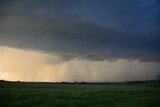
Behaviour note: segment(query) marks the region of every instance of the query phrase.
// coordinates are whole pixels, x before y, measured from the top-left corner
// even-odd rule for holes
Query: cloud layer
[[[25,1],[21,0],[16,0],[12,1],[7,0],[1,1],[0,12],[0,45],[26,49],[31,49],[44,51],[48,53],[56,52],[61,55],[67,59],[78,57],[93,60],[120,59],[118,58],[133,59],[138,59],[141,61],[160,61],[160,48],[159,50],[160,42],[160,34],[159,30],[160,26],[160,17],[159,13],[160,9],[160,5],[159,0],[149,0],[151,1],[143,0],[123,0],[121,1],[117,0],[113,1],[109,0],[100,0],[102,1],[94,0],[69,0],[65,1],[51,0],[33,0],[35,1],[29,0]]]
[[[140,80],[144,80],[155,79],[155,76],[159,73],[160,67],[160,13],[160,0],[1,0],[0,3],[0,79],[28,81],[117,81]]]
[[[79,59],[74,59],[67,61],[60,58],[62,57],[55,55],[51,55],[33,51],[28,51],[20,49],[11,48],[5,47],[0,47],[0,78],[3,79],[8,80],[35,81],[48,81],[53,82],[69,81],[73,82],[74,81],[88,81],[92,82],[103,81],[121,81],[146,80],[155,79],[156,76],[159,72],[160,67],[160,63],[158,62],[141,62],[137,60],[127,61],[129,60],[123,59],[119,59],[115,61],[91,61]]]

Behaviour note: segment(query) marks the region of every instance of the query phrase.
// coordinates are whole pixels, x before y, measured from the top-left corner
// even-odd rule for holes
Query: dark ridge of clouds
[[[51,53],[56,52],[62,56],[67,60],[74,58],[86,59],[93,60],[101,60],[122,58],[131,59],[138,59],[142,61],[160,61],[160,48],[159,50],[160,42],[160,34],[159,30],[160,26],[160,16],[158,13],[160,9],[158,0],[150,0],[152,1],[143,0],[139,1],[139,0],[106,1],[107,0],[97,1],[94,0],[90,1],[70,0],[62,1],[58,0],[52,1],[54,0],[40,1],[42,0],[34,1],[25,1],[21,0],[7,1],[3,2],[3,6],[1,3],[0,12],[1,13],[0,20],[0,45],[11,46],[25,49],[29,49],[42,50]]]
[[[57,16],[65,14],[69,16],[70,18],[70,14],[77,15],[78,15],[86,19],[99,24],[102,25],[112,27],[115,29],[117,29],[129,32],[147,33],[150,32],[155,33],[160,33],[159,29],[158,29],[160,25],[160,17],[159,13],[160,9],[160,5],[159,0],[133,0],[135,1],[129,0],[120,0],[122,1],[116,0],[99,0],[101,1],[95,0],[64,0],[45,0],[47,1],[41,0],[33,0],[35,1],[29,0],[25,1],[25,0],[6,0],[4,1],[6,2],[2,1],[1,6],[1,10],[4,9],[10,16],[14,17],[27,17],[31,18],[35,16],[36,16],[36,19],[40,17],[43,18],[43,17],[54,18],[54,16]],[[62,18],[65,20],[66,16]]]

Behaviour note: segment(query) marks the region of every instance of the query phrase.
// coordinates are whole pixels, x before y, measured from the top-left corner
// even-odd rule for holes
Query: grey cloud
[[[104,22],[106,23],[110,21],[113,22],[114,20],[108,19],[106,15],[110,15],[114,17],[116,22],[121,24],[125,24],[132,25],[128,28],[134,27],[132,26],[138,27],[138,23],[136,26],[132,20],[137,17],[132,17],[132,12],[135,16],[141,6],[138,6],[138,10],[134,11],[135,6],[130,4],[137,4],[138,0],[136,2],[125,0],[117,2],[115,10],[110,7],[105,7],[105,4],[113,6],[114,2],[100,1],[102,2],[92,1],[91,4],[92,7],[86,7],[90,4],[83,1],[65,1],[61,2],[58,0],[52,1],[39,1],[39,3],[32,1],[25,1],[21,0],[19,1],[5,2],[0,9],[0,13],[2,13],[2,16],[0,16],[0,45],[4,45],[28,49],[42,50],[49,53],[56,52],[67,60],[75,58],[94,60],[101,60],[122,58],[131,59],[138,59],[144,61],[160,61],[160,52],[159,48],[160,44],[159,42],[160,38],[159,33],[152,33],[146,34],[126,32],[123,31],[119,25],[119,29],[98,24]],[[124,23],[117,19],[118,18],[120,19],[125,17],[125,15],[127,19],[123,19],[123,21],[127,21],[127,23]],[[159,24],[159,18],[155,21],[157,22],[156,26],[160,25]],[[131,8],[127,7],[122,7],[125,5],[131,5]],[[89,10],[95,7],[93,15],[91,10]],[[89,15],[82,10],[85,8]],[[99,19],[92,20],[94,16]],[[100,21],[102,16],[105,20]],[[124,9],[129,8],[128,12]],[[155,15],[160,16],[155,13],[154,12],[154,19]],[[144,5],[148,7],[148,3]],[[96,5],[103,6],[101,8]],[[120,13],[116,13],[119,9]],[[113,12],[112,15],[108,12]],[[105,11],[107,14],[103,15]],[[119,3],[123,5],[121,6],[119,4]]]

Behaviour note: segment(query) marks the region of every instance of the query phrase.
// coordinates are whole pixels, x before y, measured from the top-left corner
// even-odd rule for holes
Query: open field
[[[66,84],[38,83],[16,82],[0,82],[0,107],[32,107],[46,107],[50,106],[59,107],[160,107],[160,88],[159,88],[157,83],[155,82],[147,82],[125,83],[95,84]]]

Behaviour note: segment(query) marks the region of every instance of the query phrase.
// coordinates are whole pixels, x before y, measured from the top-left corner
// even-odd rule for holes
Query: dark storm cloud
[[[138,59],[144,61],[160,61],[160,52],[159,48],[160,44],[160,30],[159,32],[160,24],[160,17],[159,13],[160,9],[160,5],[159,0],[149,0],[151,1],[143,0],[117,0],[113,1],[99,0],[101,1],[95,0],[46,0],[48,1],[40,0],[35,1],[29,0],[15,0],[11,1],[5,0],[7,1],[2,1],[0,9],[1,16],[0,17],[0,44],[2,45],[28,49],[42,50],[49,53],[56,52],[62,56],[67,59],[71,59],[76,57],[81,58],[93,60],[99,60],[123,58],[132,59]]]

